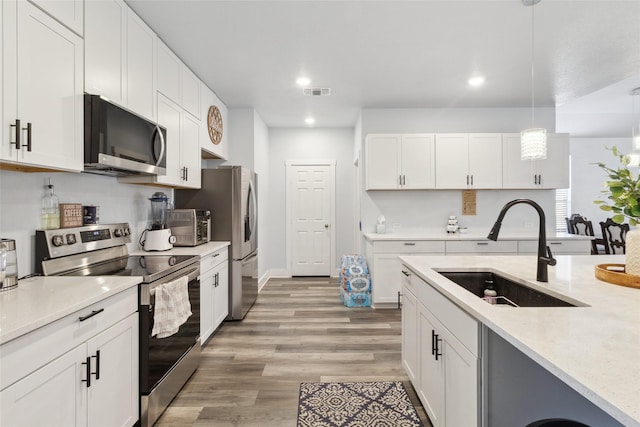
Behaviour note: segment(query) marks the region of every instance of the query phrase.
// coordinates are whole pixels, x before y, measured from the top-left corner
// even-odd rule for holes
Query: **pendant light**
[[[542,128],[534,128],[534,111],[535,90],[534,79],[535,81],[534,67],[534,6],[542,0],[522,0],[523,6],[531,6],[531,100],[532,104],[531,109],[531,116],[532,128],[521,131],[521,160],[528,160],[546,159],[547,143],[546,129]]]

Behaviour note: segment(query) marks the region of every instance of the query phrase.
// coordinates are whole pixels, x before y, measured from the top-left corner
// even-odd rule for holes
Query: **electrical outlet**
[[[400,228],[401,226],[401,224],[397,222],[393,222],[395,223],[392,223],[392,229],[396,230]]]

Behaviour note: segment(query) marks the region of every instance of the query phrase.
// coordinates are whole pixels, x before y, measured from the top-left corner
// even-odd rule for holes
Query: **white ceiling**
[[[422,0],[334,1],[291,0],[287,1],[145,0],[126,1],[221,99],[229,107],[253,107],[269,127],[302,127],[307,114],[316,117],[316,127],[353,127],[361,108],[465,107],[531,107],[531,7],[522,6],[521,0]],[[632,122],[633,104],[629,91],[640,84],[640,0],[544,0],[535,7],[535,106],[558,106],[558,130],[584,136],[628,136]],[[331,87],[330,97],[303,97],[294,80],[301,75],[311,77],[313,87]],[[470,89],[465,81],[476,73],[484,75],[487,81],[481,89]],[[640,115],[640,98],[635,110],[636,124]]]

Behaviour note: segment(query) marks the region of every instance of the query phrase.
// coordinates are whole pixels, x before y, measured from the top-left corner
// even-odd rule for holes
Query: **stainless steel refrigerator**
[[[224,166],[214,169],[202,169],[201,190],[174,190],[174,204],[176,208],[203,209],[210,210],[212,215],[211,228],[211,241],[231,241],[229,256],[229,314],[226,320],[239,320],[243,318],[256,300],[258,292],[257,187],[257,177],[254,172],[241,166]]]

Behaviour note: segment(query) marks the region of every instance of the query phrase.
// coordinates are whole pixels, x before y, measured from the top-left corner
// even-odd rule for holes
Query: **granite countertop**
[[[579,393],[626,426],[640,426],[640,290],[611,284],[595,279],[594,265],[606,263],[624,263],[624,256],[600,256],[579,255],[575,256],[557,256],[557,265],[549,268],[549,283],[536,282],[536,258],[532,256],[402,256],[400,260],[423,279],[432,284],[438,291]],[[531,287],[568,297],[580,303],[581,307],[527,308],[503,308],[490,305],[437,273],[445,269],[450,271],[461,270],[491,270],[520,281],[526,281]]]
[[[470,230],[465,233],[448,233],[444,230],[440,229],[427,229],[422,230],[395,232],[380,234],[369,232],[362,233],[368,241],[383,241],[406,240],[420,241],[435,240],[445,240],[449,241],[466,240],[487,240],[488,230]],[[538,240],[537,229],[526,232],[510,232],[504,229],[499,235],[498,241],[503,240]],[[577,235],[565,233],[550,232],[546,234],[546,239],[567,240],[593,240],[592,236]]]
[[[230,242],[226,241],[213,241],[193,247],[173,247],[172,249],[165,251],[145,251],[141,249],[134,250],[130,252],[130,255],[196,255],[202,257],[217,251],[230,245]]]
[[[51,276],[38,276],[18,281],[18,287],[0,293],[0,345],[62,318],[70,314],[132,287],[141,282],[141,278],[133,276],[72,277],[71,277]]]

